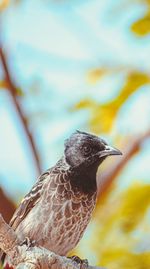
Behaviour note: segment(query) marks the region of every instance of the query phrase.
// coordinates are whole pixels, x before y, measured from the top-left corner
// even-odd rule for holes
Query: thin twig
[[[5,193],[0,186],[0,212],[3,216],[6,222],[9,222],[16,208],[15,205],[10,198],[7,197]]]
[[[21,122],[25,133],[29,144],[32,152],[33,158],[34,158],[38,173],[39,174],[41,174],[41,164],[37,148],[35,144],[34,138],[29,129],[25,115],[18,99],[17,93],[17,89],[11,77],[11,75],[7,62],[6,56],[1,46],[0,48],[0,57],[2,65],[6,83],[7,85],[7,89],[11,95],[12,101],[15,107]]]

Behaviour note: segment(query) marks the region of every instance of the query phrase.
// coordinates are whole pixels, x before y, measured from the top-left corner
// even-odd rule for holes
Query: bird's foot
[[[73,261],[74,261],[80,265],[80,269],[87,269],[88,267],[88,260],[86,259],[81,259],[77,256],[70,256],[72,257],[68,257]]]
[[[27,236],[21,243],[20,245],[23,246],[21,245],[26,245],[28,249],[35,246],[35,242],[37,241],[33,240],[30,240]]]

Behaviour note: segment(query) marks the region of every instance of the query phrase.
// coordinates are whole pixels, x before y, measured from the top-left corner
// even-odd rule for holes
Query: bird
[[[120,150],[108,145],[105,140],[93,134],[77,130],[64,142],[64,154],[55,165],[47,170],[39,177],[29,193],[24,198],[15,212],[10,222],[10,226],[14,229],[20,241],[24,242],[25,238],[29,238],[29,240],[35,242],[36,246],[41,246],[61,256],[66,256],[78,243],[82,237],[87,226],[92,217],[92,213],[96,205],[97,191],[97,186],[96,177],[98,168],[107,157],[113,155],[120,155],[122,154]]]

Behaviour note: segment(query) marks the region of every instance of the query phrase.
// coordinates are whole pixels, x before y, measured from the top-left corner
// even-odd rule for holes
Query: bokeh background
[[[74,252],[84,258],[88,258],[91,263],[100,265],[110,269],[150,269],[150,263],[150,0],[144,0],[100,0],[8,0],[0,0],[0,211],[8,222],[15,208],[22,198],[29,190],[41,172],[53,165],[63,153],[64,140],[77,129],[94,133],[101,136],[123,151],[123,156],[110,158],[101,167],[98,174],[99,193],[97,206],[91,222],[82,240]]]

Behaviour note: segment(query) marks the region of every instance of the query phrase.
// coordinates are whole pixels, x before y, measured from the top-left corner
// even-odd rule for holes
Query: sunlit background
[[[100,169],[98,175],[99,196],[97,206],[92,220],[83,239],[74,252],[81,257],[89,259],[90,263],[104,266],[109,269],[150,269],[150,263],[150,0],[133,1],[125,0],[29,0],[0,0],[0,147],[0,183],[1,187],[0,208],[6,220],[10,218],[15,207],[29,190],[40,173],[54,164],[62,156],[64,140],[77,129],[94,133],[103,137],[111,144],[121,149],[124,154],[122,158],[110,158]]]

